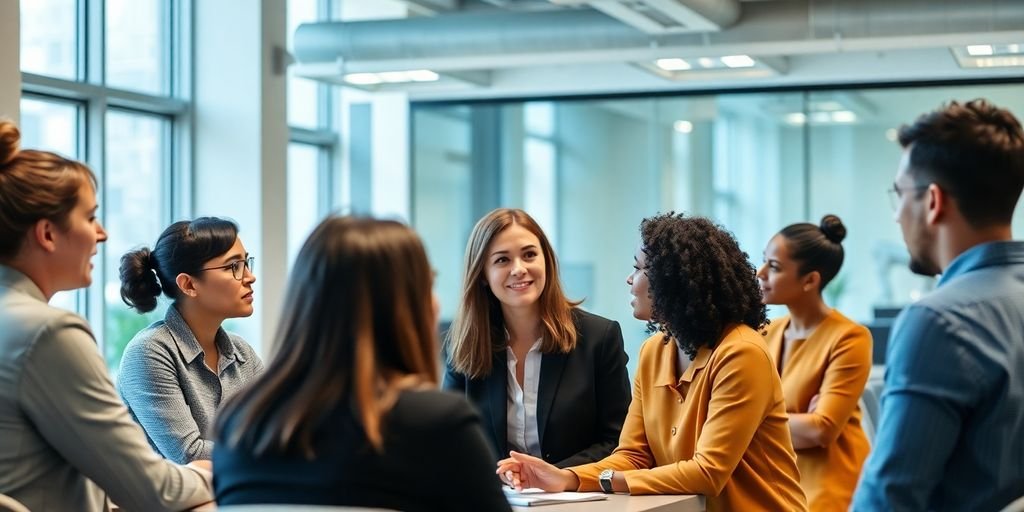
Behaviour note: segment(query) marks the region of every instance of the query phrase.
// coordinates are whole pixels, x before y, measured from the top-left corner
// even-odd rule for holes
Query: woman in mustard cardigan
[[[821,292],[839,271],[844,255],[841,243],[847,232],[840,219],[833,215],[826,215],[818,226],[806,222],[787,226],[770,240],[764,252],[764,263],[757,273],[765,304],[786,305],[790,314],[772,321],[766,337],[771,355],[781,376],[793,445],[796,450],[801,482],[811,511],[844,511],[848,508],[864,461],[869,451],[869,444],[861,426],[861,413],[857,404],[871,370],[872,339],[868,330],[825,304]]]
[[[634,270],[628,278],[634,317],[648,321],[656,333],[641,348],[631,403],[617,448],[610,456],[593,463],[561,470],[535,457],[514,452],[498,464],[498,475],[515,488],[536,487],[551,491],[577,490],[653,494],[705,494],[707,511],[806,510],[806,506],[787,425],[781,383],[759,330],[766,322],[765,307],[760,298],[753,267],[730,233],[703,218],[669,214],[648,218],[641,223],[641,244],[636,252]]]

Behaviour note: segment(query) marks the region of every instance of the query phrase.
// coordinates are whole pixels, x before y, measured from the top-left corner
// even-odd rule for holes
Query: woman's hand
[[[557,492],[574,490],[579,487],[578,477],[571,471],[558,468],[539,458],[516,452],[511,450],[510,457],[498,462],[496,472],[503,481],[518,491],[527,488],[539,488],[549,492]]]

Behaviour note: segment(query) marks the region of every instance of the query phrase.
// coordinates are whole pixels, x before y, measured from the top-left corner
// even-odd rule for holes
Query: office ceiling
[[[972,45],[1024,46],[1024,0],[777,0],[404,0],[406,18],[302,24],[294,35],[298,74],[335,83],[346,83],[346,75],[429,69],[441,79],[410,83],[374,83],[363,87],[407,90],[412,99],[448,99],[702,90],[799,85],[1023,77],[1024,67],[961,68],[952,50]],[[719,63],[722,56],[750,55],[755,65],[731,69]],[[667,72],[654,63],[670,63],[691,69]]]

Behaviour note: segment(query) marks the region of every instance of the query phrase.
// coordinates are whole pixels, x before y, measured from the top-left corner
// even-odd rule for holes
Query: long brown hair
[[[19,149],[21,136],[20,132],[14,123],[4,120],[0,124],[0,261],[9,260],[17,255],[28,231],[38,220],[49,219],[63,228],[67,228],[68,215],[77,203],[79,189],[85,181],[96,188],[96,177],[85,164],[51,152]]]
[[[499,301],[487,286],[483,286],[488,247],[501,232],[513,225],[522,226],[538,238],[545,261],[546,285],[538,300],[543,333],[540,351],[544,353],[568,353],[575,348],[578,337],[571,311],[580,303],[571,301],[566,297],[561,285],[556,257],[548,239],[536,221],[521,209],[500,208],[492,211],[478,221],[472,231],[466,249],[462,299],[446,340],[449,363],[454,370],[471,378],[486,376],[491,372],[493,353],[505,349],[507,343],[504,333],[505,324]]]
[[[262,376],[228,402],[218,420],[219,439],[258,456],[265,453],[300,453],[309,458],[315,457],[314,438],[324,427],[328,415],[344,406],[353,411],[374,450],[383,448],[382,420],[401,390],[428,384],[437,387],[438,379],[436,320],[432,299],[432,272],[420,239],[410,228],[397,222],[353,217],[329,217],[315,229],[298,254],[288,286],[281,324],[273,341],[271,361]]]

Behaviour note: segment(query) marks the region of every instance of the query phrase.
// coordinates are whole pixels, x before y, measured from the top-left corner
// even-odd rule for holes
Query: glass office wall
[[[643,323],[632,319],[625,279],[631,268],[641,218],[671,210],[710,217],[732,231],[755,265],[760,265],[764,244],[787,223],[819,220],[827,212],[841,216],[848,228],[846,264],[825,292],[827,301],[854,319],[871,324],[877,307],[900,307],[933,287],[933,280],[910,274],[901,236],[886,197],[901,151],[895,140],[895,129],[947,101],[984,97],[1024,115],[1024,99],[1017,84],[992,86],[730,94],[659,98],[418,105],[413,110],[413,223],[424,239],[439,274],[436,288],[442,303],[442,318],[449,321],[457,307],[466,239],[477,218],[496,206],[521,207],[536,216],[555,244],[567,290],[588,309],[622,323],[629,353],[635,356],[645,335]],[[774,307],[770,317],[785,313]]]

